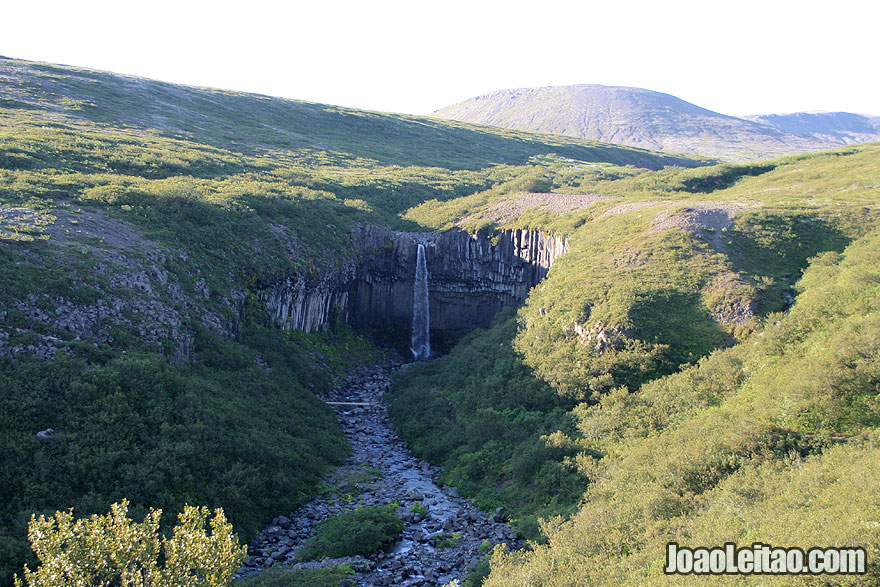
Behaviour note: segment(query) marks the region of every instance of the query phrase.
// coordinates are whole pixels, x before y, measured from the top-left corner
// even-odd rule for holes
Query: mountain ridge
[[[762,115],[747,115],[740,118],[754,121],[794,135],[821,140],[826,140],[834,142],[840,145],[855,144],[866,142],[861,136],[867,135],[872,136],[874,140],[880,138],[880,116],[875,116],[836,111],[806,111],[790,113],[777,113]]]
[[[669,152],[691,153],[734,161],[760,159],[830,149],[849,144],[880,140],[880,117],[845,113],[732,116],[712,111],[668,94],[642,88],[592,84],[499,90],[481,95],[435,111],[433,117],[520,130],[544,132]]]

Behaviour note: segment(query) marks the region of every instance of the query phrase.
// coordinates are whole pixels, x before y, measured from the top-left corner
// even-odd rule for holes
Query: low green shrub
[[[353,570],[347,565],[317,569],[291,569],[280,567],[274,567],[244,581],[243,586],[248,587],[340,587],[350,584],[349,576],[353,574]]]
[[[318,525],[316,535],[306,541],[297,554],[297,559],[303,561],[320,559],[325,557],[336,558],[345,556],[368,555],[390,545],[403,528],[403,523],[396,514],[397,502],[382,506],[366,506],[329,518]]]
[[[433,543],[436,549],[445,549],[454,547],[458,545],[462,535],[458,532],[454,532],[452,533],[443,533],[434,537]]]

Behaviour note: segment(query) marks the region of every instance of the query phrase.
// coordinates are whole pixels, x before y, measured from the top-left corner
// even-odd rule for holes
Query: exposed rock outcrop
[[[189,263],[185,252],[170,250],[143,236],[133,225],[114,218],[104,211],[80,209],[61,201],[51,215],[19,207],[0,205],[0,217],[8,228],[11,222],[22,231],[18,239],[10,239],[10,230],[0,230],[0,241],[6,246],[13,244],[22,254],[14,264],[35,276],[35,283],[24,296],[7,298],[0,311],[0,357],[14,358],[24,354],[50,360],[60,350],[70,350],[88,345],[98,349],[103,345],[120,350],[134,346],[158,352],[181,364],[192,360],[196,329],[202,327],[224,336],[237,336],[245,296],[244,289],[234,282],[224,288],[211,288],[196,263]],[[64,287],[51,287],[51,276],[63,266],[65,278]],[[31,241],[42,243],[38,248]]]
[[[493,315],[503,307],[519,305],[524,301],[530,289],[543,279],[556,258],[568,249],[565,239],[536,231],[508,230],[490,236],[484,233],[470,234],[456,230],[437,233],[411,233],[394,231],[374,226],[363,226],[354,233],[354,241],[358,244],[357,261],[348,262],[337,270],[312,279],[299,276],[283,276],[266,279],[260,285],[260,295],[278,325],[284,328],[312,331],[326,328],[337,320],[360,329],[379,333],[389,340],[408,341],[413,309],[413,289],[418,243],[425,245],[430,297],[430,319],[432,340],[455,339],[476,327],[488,326]]]
[[[612,325],[607,327],[600,322],[597,322],[590,327],[575,323],[570,331],[576,334],[580,343],[593,348],[597,353],[601,354],[609,350],[621,347],[626,339],[631,336],[631,333]]]
[[[340,271],[325,274],[317,278],[310,279],[304,276],[285,275],[271,279],[261,284],[261,297],[265,302],[276,324],[284,329],[310,332],[323,329],[339,318],[347,323],[349,287],[356,275],[354,263],[347,263]]]

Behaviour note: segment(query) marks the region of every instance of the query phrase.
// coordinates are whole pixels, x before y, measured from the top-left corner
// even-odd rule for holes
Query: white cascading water
[[[429,305],[428,274],[426,262],[425,248],[423,244],[418,244],[416,269],[414,283],[413,310],[413,318],[411,344],[411,350],[415,359],[420,360],[428,359],[431,353],[429,335]]]

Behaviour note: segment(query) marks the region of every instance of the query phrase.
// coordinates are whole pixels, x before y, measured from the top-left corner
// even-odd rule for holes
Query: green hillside
[[[507,505],[525,535],[548,543],[531,552],[495,556],[488,585],[619,585],[680,584],[662,574],[667,540],[690,546],[761,542],[782,545],[864,545],[875,562],[880,542],[875,526],[880,517],[876,471],[880,351],[873,328],[876,300],[880,146],[872,145],[841,151],[772,161],[757,167],[718,166],[688,171],[611,173],[591,167],[554,178],[559,192],[584,189],[608,197],[566,214],[548,214],[540,208],[515,209],[503,189],[419,207],[408,215],[441,227],[457,216],[469,219],[466,224],[540,227],[567,234],[573,250],[560,258],[518,314],[462,341],[451,355],[414,367],[398,377],[391,406],[402,433],[417,453],[444,466],[446,479],[487,506]],[[533,520],[577,511],[569,522],[547,522],[540,537]],[[456,419],[433,418],[444,406]],[[558,399],[543,399],[552,388]],[[826,584],[822,577],[803,584]],[[475,357],[490,361],[486,369]]]
[[[667,164],[692,165],[693,159],[658,154],[644,150],[555,136],[538,136],[533,133],[495,129],[422,117],[387,114],[237,92],[183,86],[86,69],[0,58],[0,73],[4,80],[0,90],[0,106],[23,117],[63,123],[86,122],[134,130],[153,129],[168,137],[181,138],[250,155],[299,156],[308,164],[308,155],[329,152],[344,154],[342,160],[371,159],[370,165],[441,167],[450,170],[479,169],[503,163],[524,164],[529,157],[553,152],[584,161],[600,161],[657,168]]]
[[[678,374],[655,380],[630,394],[618,390],[594,405],[576,407],[580,436],[574,442],[603,456],[577,458],[577,466],[592,480],[581,509],[568,523],[546,528],[550,544],[526,555],[496,556],[489,585],[521,585],[525,577],[540,584],[651,585],[682,584],[682,579],[663,575],[666,542],[673,540],[685,545],[747,544],[848,546],[861,545],[867,549],[868,576],[841,579],[842,584],[872,585],[880,578],[878,521],[878,466],[880,462],[878,389],[877,254],[880,239],[874,230],[839,253],[829,252],[816,256],[798,284],[798,300],[787,315],[774,315],[742,345],[716,352]],[[764,577],[736,584],[827,584],[828,577]],[[692,583],[734,583],[729,579],[699,577]]]
[[[503,506],[523,536],[544,544],[522,553],[495,553],[488,585],[649,584],[665,580],[659,571],[667,539],[691,545],[762,541],[783,546],[858,544],[866,547],[875,583],[880,509],[877,475],[878,376],[876,308],[880,144],[738,166],[568,138],[183,86],[57,65],[0,59],[0,390],[0,585],[31,560],[25,534],[29,515],[76,508],[77,516],[104,511],[125,497],[137,516],[152,506],[179,512],[186,503],[224,508],[243,541],[317,492],[324,475],[349,451],[337,421],[318,395],[356,365],[378,361],[385,352],[341,323],[323,332],[282,331],[274,327],[260,288],[275,279],[320,284],[363,254],[353,228],[368,224],[415,231],[455,228],[492,234],[503,228],[528,228],[567,237],[569,247],[520,309],[500,312],[491,328],[473,331],[444,356],[400,370],[387,400],[393,423],[417,454],[443,467],[443,479],[487,511]]]

